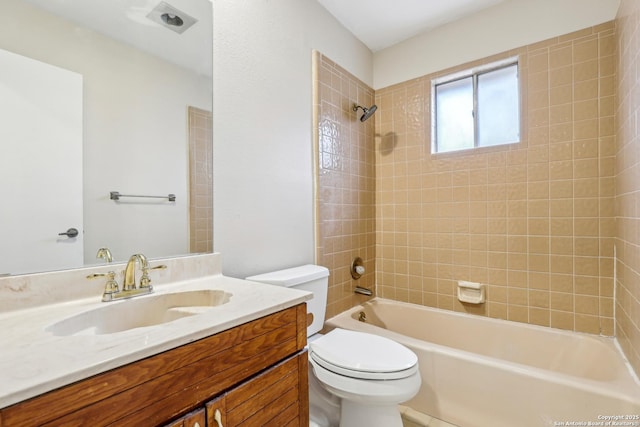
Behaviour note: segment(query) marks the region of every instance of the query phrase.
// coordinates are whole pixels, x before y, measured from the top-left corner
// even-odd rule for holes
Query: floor
[[[403,427],[458,427],[454,425],[443,421],[425,414],[419,412],[407,407],[400,406],[401,413],[402,415]]]

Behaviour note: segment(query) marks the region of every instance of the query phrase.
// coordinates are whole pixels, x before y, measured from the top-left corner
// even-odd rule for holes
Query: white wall
[[[19,1],[3,2],[3,13],[12,18],[0,26],[0,48],[4,49],[82,74],[84,82],[84,167],[85,263],[95,262],[95,253],[100,246],[108,246],[116,259],[123,260],[135,252],[142,252],[151,257],[188,253],[188,176],[187,105],[210,110],[211,106],[211,80],[85,29],[80,28]],[[176,204],[123,203],[119,205],[109,199],[109,191],[119,191],[125,194],[177,194]],[[11,171],[2,171],[2,176],[11,176]],[[38,206],[33,209],[42,210],[47,206]]]
[[[614,19],[621,0],[509,0],[471,16],[422,34],[375,53],[374,58],[374,79],[373,88],[378,89],[474,60],[609,21]]]
[[[314,262],[314,198],[312,140],[312,49],[319,50],[368,84],[372,84],[372,53],[345,29],[315,0],[214,0],[214,249],[222,253],[224,274],[241,278],[260,272]]]

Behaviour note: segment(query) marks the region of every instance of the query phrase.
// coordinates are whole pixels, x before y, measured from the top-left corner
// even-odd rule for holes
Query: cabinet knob
[[[214,419],[219,427],[223,427],[222,420],[221,421],[222,416],[220,410],[218,409],[216,409],[214,415]]]
[[[193,427],[200,427],[200,424],[196,421]]]

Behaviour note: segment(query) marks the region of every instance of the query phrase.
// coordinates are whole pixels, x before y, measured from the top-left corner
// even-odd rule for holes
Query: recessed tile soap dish
[[[464,281],[460,280],[458,283],[458,300],[464,303],[475,304],[481,304],[485,302],[485,285],[479,283],[473,282]]]

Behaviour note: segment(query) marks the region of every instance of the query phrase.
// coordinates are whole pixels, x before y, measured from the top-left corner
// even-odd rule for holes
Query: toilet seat
[[[337,328],[309,344],[310,354],[311,359],[322,367],[337,374],[357,379],[376,380],[395,380],[409,377],[418,371],[417,356],[411,351],[397,342],[381,336]]]
[[[393,380],[380,380],[380,381],[365,379],[353,378],[338,374],[324,368],[318,364],[312,358],[309,364],[313,371],[313,376],[332,394],[342,399],[346,399],[353,402],[358,402],[367,406],[370,405],[397,404],[408,400],[415,396],[419,389],[421,384],[421,378],[419,370],[407,377]]]

